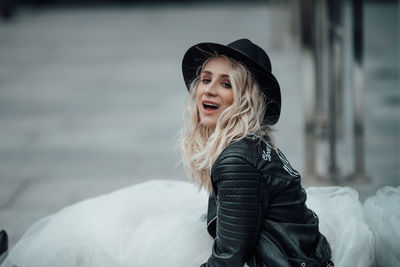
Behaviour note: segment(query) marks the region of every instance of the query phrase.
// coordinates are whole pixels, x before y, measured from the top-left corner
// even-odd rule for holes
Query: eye
[[[222,83],[222,86],[225,88],[232,88],[231,84],[227,82],[223,82],[225,83]]]
[[[212,80],[208,78],[204,78],[200,81],[205,84],[209,84],[211,81]]]

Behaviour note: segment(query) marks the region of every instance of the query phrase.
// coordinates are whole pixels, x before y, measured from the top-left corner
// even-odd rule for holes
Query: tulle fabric
[[[206,261],[210,255],[213,241],[206,231],[207,193],[199,190],[191,183],[178,181],[159,181],[155,180],[132,186],[104,195],[77,203],[39,221],[30,228],[12,250],[1,267],[10,267],[15,265],[19,267],[37,266],[44,267],[106,267],[113,266],[117,267],[168,266],[180,267],[197,266]],[[335,265],[340,267],[351,266],[369,266],[372,261],[373,234],[364,219],[363,210],[356,191],[347,187],[314,187],[306,190],[308,195],[307,204],[320,218],[320,230],[327,238],[331,245]],[[373,215],[374,209],[370,208],[368,214]],[[390,244],[395,250],[398,243]]]
[[[400,266],[400,190],[400,186],[396,188],[387,186],[378,190],[377,194],[367,199],[364,204],[364,211],[367,223],[374,234],[374,264],[377,266],[392,267],[396,267]]]
[[[205,192],[200,192],[190,183],[175,181],[151,181],[119,190],[109,194],[87,200],[68,207],[53,215],[45,218],[33,225],[15,246],[1,267],[10,267],[16,265],[20,267],[58,267],[70,267],[74,266],[95,267],[160,266],[198,266],[206,259],[213,241],[206,232],[205,214],[208,197]]]
[[[358,192],[349,187],[342,187],[332,186],[330,187],[311,187],[307,189],[307,194],[308,198],[306,204],[319,216],[320,222],[320,232],[323,233],[330,243],[332,251],[332,260],[336,266],[345,267],[365,267],[370,266],[372,262],[371,253],[373,242],[373,236],[367,224],[365,223],[362,206],[358,199]]]

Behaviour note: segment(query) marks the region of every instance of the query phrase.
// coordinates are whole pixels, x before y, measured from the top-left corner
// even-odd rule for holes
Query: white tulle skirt
[[[17,266],[22,267],[71,267],[75,266],[94,267],[112,267],[172,266],[177,267],[198,266],[209,258],[213,241],[206,231],[206,218],[208,195],[203,191],[199,191],[192,183],[177,181],[159,181],[155,180],[132,186],[104,195],[77,203],[39,221],[33,225],[11,251],[1,267]],[[400,266],[390,264],[398,260],[399,232],[396,228],[397,241],[388,232],[394,229],[399,219],[398,201],[393,197],[392,207],[388,210],[386,205],[377,199],[369,200],[363,210],[356,191],[347,187],[315,187],[307,189],[308,198],[307,205],[317,213],[320,219],[320,230],[331,244],[334,264],[339,267],[352,266],[366,267],[371,265],[377,253],[381,258],[386,256],[383,251],[376,252],[376,248],[383,244],[392,250],[389,264],[380,266]],[[374,215],[379,211],[391,218],[383,223]],[[367,222],[371,221],[373,227],[368,226],[364,217],[364,211],[368,211]],[[395,210],[398,214],[392,219],[391,214]],[[396,196],[400,196],[398,187]]]
[[[379,189],[376,195],[367,199],[364,204],[364,210],[366,221],[373,232],[374,236],[373,258],[375,266],[400,266],[400,186],[396,188],[386,186],[380,189]]]

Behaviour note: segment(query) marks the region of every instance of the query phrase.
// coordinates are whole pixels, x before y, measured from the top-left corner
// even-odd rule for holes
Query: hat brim
[[[252,60],[246,55],[237,50],[234,49],[227,46],[215,43],[199,43],[189,48],[183,57],[182,68],[183,75],[186,86],[189,90],[191,83],[194,81],[198,74],[197,72],[207,58],[217,55],[224,55],[234,59],[243,64],[253,73],[259,84],[261,90],[265,95],[268,102],[267,104],[267,108],[264,120],[267,124],[272,125],[276,123],[279,120],[281,108],[281,96],[279,83],[273,74]]]

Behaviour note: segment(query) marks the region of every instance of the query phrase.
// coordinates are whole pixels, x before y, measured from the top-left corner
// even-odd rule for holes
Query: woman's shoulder
[[[299,172],[292,168],[289,162],[283,153],[278,148],[274,147],[269,139],[255,136],[249,136],[233,142],[226,147],[216,160],[214,164],[213,169],[228,159],[232,162],[232,159],[237,159],[245,162],[258,171],[264,174],[291,180],[295,178],[300,178]]]
[[[236,140],[230,143],[221,153],[218,157],[216,161],[217,162],[227,157],[238,157],[246,160],[250,162],[250,163],[254,163],[262,159],[271,161],[273,153],[276,153],[276,151],[271,143],[268,138],[263,138],[256,136],[249,136]]]
[[[250,136],[252,137],[245,137],[234,141],[229,144],[221,153],[216,160],[214,164],[218,164],[222,161],[227,158],[239,158],[243,160],[248,161],[252,165],[257,160],[256,156],[260,146],[261,142],[261,138]]]

